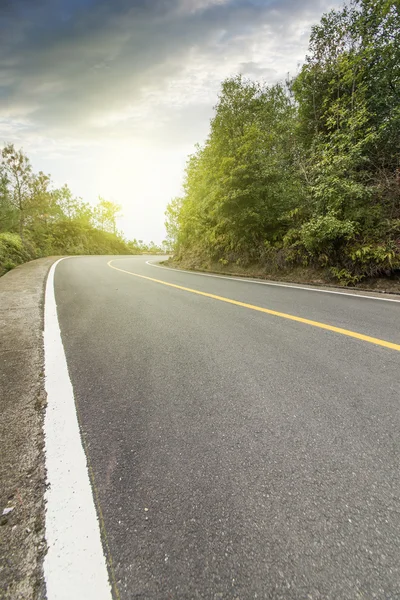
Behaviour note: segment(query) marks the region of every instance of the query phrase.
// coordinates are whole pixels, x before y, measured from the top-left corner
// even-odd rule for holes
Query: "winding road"
[[[61,333],[88,460],[115,599],[342,599],[400,598],[400,299],[262,283],[176,271],[147,263],[158,260],[141,257],[80,257],[61,261],[55,269],[54,287]]]

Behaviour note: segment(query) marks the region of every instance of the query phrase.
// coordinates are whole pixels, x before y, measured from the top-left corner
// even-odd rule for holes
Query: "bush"
[[[39,249],[42,256],[55,255],[70,255],[129,254],[133,253],[133,249],[119,237],[114,234],[97,229],[86,224],[71,220],[64,219],[47,226],[46,231],[36,230],[30,233],[32,240]]]
[[[356,232],[355,224],[350,221],[344,221],[340,220],[332,214],[320,216],[309,221],[302,226],[300,232],[300,239],[306,249],[312,254],[317,255],[323,252],[328,255],[336,250],[343,242],[352,238]]]
[[[103,254],[107,255],[136,254],[138,249],[127,243],[116,235],[76,222],[64,220],[50,225],[46,229],[27,231],[28,238],[22,242],[20,235],[8,232],[0,233],[0,275],[23,263],[42,256],[57,255],[99,255]]]
[[[23,243],[19,235],[13,233],[9,233],[0,233],[0,275],[1,275],[18,265],[35,258],[35,254],[32,246],[28,247]]]
[[[388,276],[396,270],[400,269],[400,246],[396,241],[392,240],[386,241],[384,240],[379,243],[359,244],[348,249],[346,253],[347,257],[351,259],[353,270],[360,278],[367,277],[375,277],[383,275]]]

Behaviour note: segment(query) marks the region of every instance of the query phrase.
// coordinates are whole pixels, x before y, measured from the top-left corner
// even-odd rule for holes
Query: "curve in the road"
[[[162,280],[150,277],[122,269],[113,265],[114,260],[110,260],[107,264],[111,268],[124,273],[143,279],[164,285],[187,292],[192,293],[238,306],[260,312],[308,325],[333,332],[396,351],[400,352],[400,345],[395,343],[363,334],[350,330],[334,326],[329,324],[316,321],[286,313],[269,309],[259,306],[242,302],[229,298],[175,284]]]
[[[347,291],[341,291],[329,289],[315,288],[310,285],[305,286],[299,284],[281,283],[269,281],[254,280],[246,276],[236,277],[228,275],[218,275],[214,273],[205,273],[201,271],[192,271],[179,268],[177,269],[170,267],[157,264],[151,261],[146,261],[146,265],[153,267],[166,270],[174,270],[179,272],[202,277],[207,277],[225,280],[242,282],[259,285],[308,291],[320,293],[330,294],[360,298],[378,301],[400,303],[400,299],[391,297],[375,296],[371,291],[370,295],[359,293],[360,292],[354,293]],[[385,294],[385,291],[377,292],[381,294]]]

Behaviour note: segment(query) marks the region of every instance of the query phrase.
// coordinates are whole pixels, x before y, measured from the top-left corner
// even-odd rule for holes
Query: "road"
[[[93,473],[113,567],[116,599],[244,599],[257,598],[311,599],[400,598],[400,346],[400,303],[352,296],[208,277],[149,266],[145,257],[81,257],[62,261],[55,270],[55,290],[61,333],[87,451]],[[393,343],[393,348],[259,310],[254,307],[291,315]]]

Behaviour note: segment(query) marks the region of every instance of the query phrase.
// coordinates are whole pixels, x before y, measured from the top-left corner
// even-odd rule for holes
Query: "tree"
[[[162,243],[168,248],[174,248],[178,242],[179,228],[179,216],[182,205],[182,198],[177,197],[172,199],[167,206],[165,213],[165,226],[167,233],[167,239]]]
[[[97,226],[103,231],[107,231],[116,234],[117,232],[116,219],[121,215],[121,211],[122,207],[117,204],[99,197],[99,201],[95,208],[94,213]]]
[[[80,198],[75,197],[67,185],[54,189],[50,176],[41,171],[34,173],[27,156],[20,150],[15,149],[12,144],[7,144],[0,153],[0,244],[2,248],[0,259],[0,275],[17,264],[33,258],[55,254],[123,254],[138,253],[139,249],[136,242],[128,243],[116,229],[116,219],[120,210],[119,205],[101,199],[98,206],[94,209]],[[15,234],[19,229],[20,235]]]
[[[8,191],[7,180],[5,175],[2,171],[2,166],[0,163],[0,232],[13,232],[18,222],[18,214],[16,209],[10,201]]]
[[[51,188],[51,179],[49,175],[45,175],[41,170],[38,174],[32,174],[30,188],[30,197],[26,207],[27,222],[34,228],[36,221],[46,226],[47,224],[59,215],[59,209],[56,202],[56,196],[54,192]]]
[[[169,240],[163,240],[161,246],[163,253],[167,254],[171,253],[171,242],[170,244]]]
[[[400,265],[400,11],[398,0],[351,0],[342,9],[323,15],[321,22],[312,29],[308,54],[300,74],[287,87],[280,85],[269,87],[238,77],[230,78],[223,82],[207,140],[187,161],[183,198],[172,200],[166,211],[166,231],[175,242],[176,256],[197,264],[237,262],[241,263],[274,261],[282,265],[302,264],[323,267],[345,282],[357,281],[362,277],[394,272]]]
[[[62,218],[71,220],[75,220],[86,226],[92,226],[95,220],[94,211],[90,204],[85,202],[80,198],[75,197],[67,185],[65,185],[55,191],[56,202],[61,214]]]
[[[375,255],[373,262],[382,264],[383,271],[391,270],[396,263],[396,240],[400,232],[400,189],[396,177],[400,162],[400,14],[398,3],[388,0],[354,0],[340,11],[332,11],[323,17],[320,24],[313,28],[310,43],[310,53],[300,74],[292,85],[299,108],[299,133],[304,144],[304,153],[309,156],[309,169],[311,218],[317,223],[321,215],[329,222],[339,219],[343,230],[354,229],[353,241],[342,237],[341,248],[335,255],[344,263],[362,262],[362,257],[369,257],[366,263]],[[325,227],[328,236],[333,232]]]
[[[285,216],[294,205],[301,191],[295,163],[292,140],[295,123],[295,110],[284,87],[280,85],[268,87],[245,80],[239,76],[224,81],[211,125],[210,134],[203,148],[198,147],[195,154],[188,159],[184,187],[185,194],[182,200],[174,200],[167,209],[167,226],[177,241],[178,254],[188,248],[196,248],[211,259],[248,261],[258,259],[263,255],[266,242],[274,243],[283,236],[287,228]]]
[[[19,226],[19,235],[23,238],[26,213],[28,206],[31,201],[32,191],[32,169],[28,157],[24,154],[22,150],[16,150],[13,144],[6,144],[1,152],[2,163],[1,167],[3,183],[5,187],[7,200],[18,212]]]

